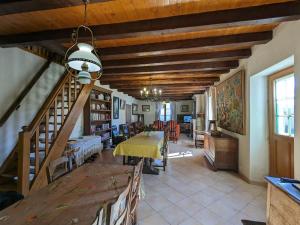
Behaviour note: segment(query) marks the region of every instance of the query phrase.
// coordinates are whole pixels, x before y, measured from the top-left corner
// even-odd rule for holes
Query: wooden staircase
[[[93,83],[89,85],[82,85],[69,73],[65,73],[59,81],[29,126],[23,127],[23,131],[19,133],[19,139],[16,147],[9,157],[7,161],[9,161],[0,172],[0,191],[16,190],[21,194],[26,195],[33,191],[37,190],[48,184],[47,179],[46,169],[50,161],[61,156],[71,133],[81,112],[93,86]]]

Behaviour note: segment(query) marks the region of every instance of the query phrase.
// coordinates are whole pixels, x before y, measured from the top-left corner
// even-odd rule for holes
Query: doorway
[[[294,178],[294,92],[295,88],[293,68],[289,68],[284,70],[270,76],[268,81],[269,103],[269,142],[270,164],[270,175],[275,176],[281,177],[285,177]]]
[[[131,113],[132,115],[131,107],[132,109],[131,105],[127,104],[126,105],[126,123],[131,123]]]

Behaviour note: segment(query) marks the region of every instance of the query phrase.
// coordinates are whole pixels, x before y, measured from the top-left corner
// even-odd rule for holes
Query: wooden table
[[[149,162],[149,159],[160,159],[161,157],[161,147],[163,146],[164,136],[164,132],[162,131],[152,131],[150,132],[143,132],[125,141],[118,144],[114,151],[114,155],[127,156],[137,157],[146,159],[144,165],[143,173],[152,174],[157,174],[160,172],[159,171],[152,167]]]
[[[92,224],[96,218],[96,214],[102,205],[109,203],[115,200],[128,184],[129,177],[133,171],[133,166],[128,166],[92,163],[82,166],[71,173],[57,180],[46,187],[18,202],[6,209],[0,212],[0,225],[44,225],[48,224],[63,225],[71,224],[84,225]]]
[[[118,144],[114,151],[114,155],[128,156],[132,156],[144,158],[150,158],[157,159],[161,158],[161,155],[160,150],[163,145],[164,133],[163,131],[152,131],[150,132],[143,132],[133,137],[132,137],[125,141]]]

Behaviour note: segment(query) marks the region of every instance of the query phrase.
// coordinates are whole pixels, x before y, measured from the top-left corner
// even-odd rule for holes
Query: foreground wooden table
[[[125,188],[127,186],[130,176],[133,171],[133,166],[128,166],[92,163],[82,166],[71,173],[61,178],[44,188],[20,201],[6,209],[0,212],[0,225],[27,225],[31,224],[36,225],[44,225],[49,224],[62,225],[73,224],[88,225],[93,223],[96,217],[96,214],[102,205],[114,201]]]

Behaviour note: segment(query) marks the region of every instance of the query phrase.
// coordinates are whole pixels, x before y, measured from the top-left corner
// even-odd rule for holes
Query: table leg
[[[69,161],[69,171],[72,171],[72,166],[73,168],[72,161],[72,156],[70,156],[68,157]]]
[[[143,174],[159,175],[159,171],[158,169],[153,167],[151,164],[151,159],[147,158],[145,158],[144,163],[143,170]]]

